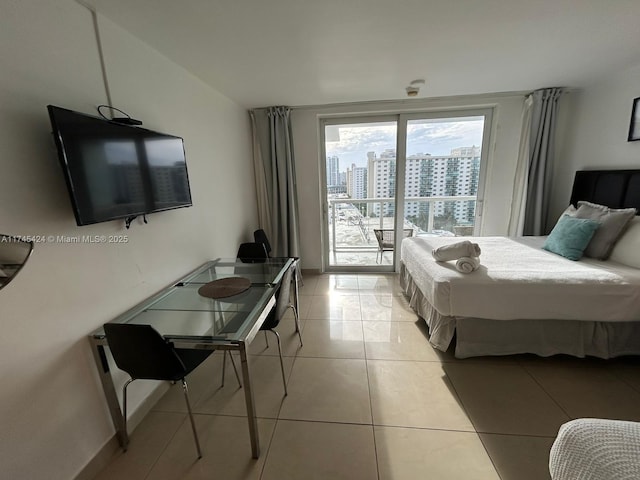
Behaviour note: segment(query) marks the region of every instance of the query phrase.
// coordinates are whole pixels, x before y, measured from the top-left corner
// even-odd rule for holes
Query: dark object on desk
[[[239,259],[244,263],[264,263],[268,257],[267,251],[263,243],[253,242],[248,243],[242,243],[239,247],[237,254],[237,258]]]
[[[283,381],[285,393],[287,396],[287,387],[283,363],[280,337],[278,333],[275,329],[279,324],[281,320],[284,316],[288,308],[292,308],[295,320],[296,328],[300,341],[300,346],[303,346],[301,334],[299,326],[298,312],[290,300],[291,287],[294,268],[296,268],[295,262],[284,274],[279,289],[276,293],[276,304],[267,317],[260,329],[265,331],[265,339],[268,348],[268,342],[266,334],[267,330],[271,332],[276,336],[279,353]]]
[[[254,241],[257,243],[262,243],[264,246],[268,256],[270,256],[272,249],[270,245],[270,243],[266,234],[264,230],[263,229],[259,229],[255,231],[254,232]]]
[[[376,258],[376,263],[382,263],[383,253],[386,251],[393,251],[395,247],[395,230],[391,229],[373,229],[374,233],[376,237],[378,244],[378,252]],[[413,229],[403,229],[403,238],[407,238],[413,236]],[[378,261],[378,257],[381,259]]]
[[[154,328],[149,325],[106,323],[104,327],[106,338],[116,364],[119,368],[129,374],[132,378],[123,385],[123,411],[124,429],[126,433],[127,409],[127,386],[136,379],[161,380],[174,382],[181,381],[196,446],[198,458],[202,457],[200,446],[192,414],[185,377],[212,354],[214,350],[177,349],[163,338]],[[125,451],[128,445],[123,445]]]
[[[198,293],[202,296],[215,299],[225,298],[237,295],[249,289],[251,285],[251,281],[249,279],[242,277],[231,277],[229,278],[224,278],[212,281],[207,283],[198,289]]]

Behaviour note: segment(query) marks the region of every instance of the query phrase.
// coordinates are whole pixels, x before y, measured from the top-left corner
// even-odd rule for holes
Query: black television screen
[[[63,168],[76,219],[79,226],[188,206],[192,206],[183,142],[182,138],[119,123],[49,105],[48,110],[60,161]]]

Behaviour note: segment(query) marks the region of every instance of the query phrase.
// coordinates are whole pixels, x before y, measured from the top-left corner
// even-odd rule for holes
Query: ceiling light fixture
[[[423,79],[417,79],[410,82],[409,86],[406,87],[406,92],[407,96],[412,97],[416,97],[418,94],[421,86],[425,85],[425,80]]]

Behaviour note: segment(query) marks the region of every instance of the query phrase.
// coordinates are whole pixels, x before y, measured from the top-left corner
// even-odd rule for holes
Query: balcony
[[[340,198],[328,198],[328,205],[330,266],[353,266],[375,265],[378,254],[378,246],[373,229],[394,229],[395,198],[372,198],[362,199]],[[464,196],[412,197],[405,198],[403,228],[413,228],[414,235],[453,236],[469,236],[473,234],[475,217],[476,196]],[[392,252],[386,252],[382,257],[382,265],[391,265],[393,257]]]

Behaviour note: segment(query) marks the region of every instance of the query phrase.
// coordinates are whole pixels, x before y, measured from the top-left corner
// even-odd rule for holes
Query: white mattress
[[[457,272],[453,262],[436,263],[431,254],[432,249],[447,244],[457,242],[460,238],[434,237],[414,237],[403,240],[401,247],[401,259],[406,269],[431,305],[442,315],[457,317],[476,317],[496,320],[545,319],[603,321],[640,321],[640,270],[611,262],[586,259],[576,262],[540,249],[545,237],[464,237],[479,244],[482,250],[480,269],[470,274]]]

